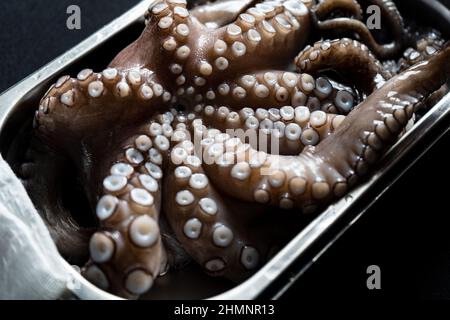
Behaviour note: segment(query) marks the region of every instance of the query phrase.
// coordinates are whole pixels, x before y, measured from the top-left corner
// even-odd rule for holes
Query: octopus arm
[[[96,207],[96,214],[100,224],[99,231],[92,235],[89,245],[91,261],[82,269],[85,276],[100,287],[125,297],[136,297],[145,293],[151,288],[155,279],[160,273],[165,272],[167,264],[167,254],[162,241],[160,227],[161,193],[163,174],[162,168],[164,156],[171,144],[166,136],[172,132],[164,131],[162,125],[156,121],[145,125],[120,144],[120,151],[110,164],[110,168],[102,182],[102,191]]]
[[[218,28],[230,23],[236,19],[238,15],[246,11],[249,7],[253,7],[258,0],[223,0],[218,2],[210,3],[206,5],[199,5],[190,10],[190,14],[207,27],[210,28]]]
[[[385,17],[389,26],[392,31],[393,38],[391,42],[380,44],[374,37],[366,24],[356,17],[346,18],[348,17],[339,17],[322,20],[324,13],[329,14],[329,10],[322,9],[323,6],[327,9],[338,9],[338,7],[333,5],[334,1],[324,1],[312,9],[314,25],[320,30],[344,30],[356,33],[365,44],[374,52],[377,57],[386,59],[397,55],[404,45],[406,35],[404,29],[403,20],[394,3],[389,0],[368,0],[366,3],[378,6],[381,10],[381,14]],[[343,6],[344,10],[347,6]],[[338,1],[337,4],[343,1]]]
[[[184,64],[187,74],[195,75],[193,83],[186,83],[200,89],[207,83],[217,85],[225,77],[232,77],[246,70],[252,70],[262,63],[271,66],[284,66],[288,60],[297,52],[306,41],[311,25],[308,7],[300,1],[273,2],[270,6],[263,3],[259,3],[249,8],[230,23],[212,31],[208,29],[196,27],[196,37],[192,37],[195,41],[189,40],[187,44],[191,53]],[[250,53],[254,53],[252,59],[247,59]]]
[[[321,41],[302,51],[295,59],[295,63],[299,72],[306,72],[315,75],[322,71],[332,70],[336,71],[347,78],[350,78],[352,83],[356,84],[360,90],[370,93],[377,88],[381,87],[392,75],[384,69],[382,65],[366,46],[358,41],[345,38],[331,41]]]
[[[27,185],[50,216],[47,221],[56,233],[58,246],[67,239],[66,257],[88,246],[90,259],[82,271],[84,276],[101,288],[125,297],[135,298],[146,293],[162,273],[185,264],[190,256],[209,273],[240,281],[252,273],[270,256],[272,243],[292,235],[292,217],[279,219],[280,212],[274,206],[311,212],[342,196],[364,175],[404,129],[423,99],[442,86],[449,74],[450,45],[440,50],[439,38],[430,36],[417,44],[417,54],[412,48],[399,67],[386,63],[383,68],[376,59],[394,56],[403,45],[403,23],[393,3],[387,0],[364,0],[361,5],[379,4],[394,33],[390,43],[381,44],[362,22],[361,7],[353,0],[320,1],[316,6],[309,0],[223,2],[189,11],[185,0],[161,0],[147,10],[145,29],[137,40],[121,51],[105,70],[99,73],[86,68],[74,78],[63,76],[49,90],[41,101],[35,117],[36,141],[50,150],[37,148],[21,169]],[[60,173],[72,170],[96,214],[97,232],[82,229],[59,204],[64,196],[58,189],[61,185]],[[290,72],[292,59],[305,44],[315,27],[321,30],[337,27],[351,32],[374,51],[374,57],[362,44],[347,39],[321,42],[304,50],[295,61],[300,73]],[[338,83],[321,72],[328,68],[343,73],[355,83]],[[368,98],[358,105],[360,91],[344,86],[366,82]],[[389,68],[396,73],[419,59],[425,59],[392,78],[385,69]],[[246,131],[258,132],[257,140],[247,141]],[[224,3],[228,3],[228,13],[219,19]],[[56,164],[54,172],[48,161]]]
[[[167,218],[178,240],[193,259],[209,274],[213,276],[222,276],[235,281],[241,281],[250,275],[270,257],[273,249],[283,241],[292,228],[288,223],[279,228],[272,228],[272,222],[275,217],[268,212],[268,208],[258,204],[238,201],[220,193],[209,179],[201,164],[200,158],[196,156],[191,143],[184,142],[175,146],[172,150],[166,177],[164,183],[164,193],[167,199],[164,210]],[[268,219],[260,219],[264,214]]]
[[[319,77],[315,78],[307,73],[302,73],[288,72],[276,70],[267,70],[249,73],[221,83],[215,88],[210,86],[206,94],[207,102],[210,101],[215,104],[229,106],[251,106],[255,109],[259,108],[266,109],[287,106],[306,106],[312,112],[318,110],[330,111],[331,108],[336,113],[341,113],[346,114],[352,109],[355,103],[355,98],[348,90],[335,88],[327,77]]]
[[[363,15],[361,7],[357,1],[353,0],[325,0],[322,1],[314,7],[313,6],[313,11],[318,18],[326,17],[326,16],[331,14],[335,11],[339,10],[344,11],[351,14],[353,18],[358,20],[362,20]]]
[[[94,232],[94,228],[88,228],[83,225],[72,216],[83,217],[84,213],[82,206],[77,207],[75,214],[67,208],[64,195],[67,191],[72,196],[77,190],[76,182],[74,184],[74,168],[68,164],[67,158],[59,154],[34,137],[32,147],[28,149],[25,156],[26,160],[19,168],[18,174],[21,178],[22,182],[41,216],[45,222],[56,245],[59,251],[70,263],[83,265],[87,258],[87,249],[90,236]],[[84,217],[83,222],[90,220],[89,217]]]
[[[414,66],[393,78],[353,110],[341,124],[335,133],[312,148],[306,148],[299,156],[263,155],[260,159],[253,160],[254,154],[259,154],[250,148],[244,149],[241,161],[233,166],[221,166],[214,162],[204,167],[210,177],[216,177],[213,181],[221,190],[239,199],[281,206],[281,201],[288,198],[291,206],[295,206],[309,212],[329,202],[334,198],[344,195],[348,188],[354,185],[360,176],[365,174],[384,149],[391,145],[413,114],[417,105],[424,96],[437,90],[447,80],[450,70],[447,62],[450,56],[450,47],[448,43],[445,48],[426,61]]]

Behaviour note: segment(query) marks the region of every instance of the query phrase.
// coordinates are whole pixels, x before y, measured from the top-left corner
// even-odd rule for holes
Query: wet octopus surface
[[[42,98],[35,119],[32,146],[27,154],[32,161],[22,166],[26,187],[48,225],[61,253],[70,261],[81,263],[88,252],[90,257],[82,270],[84,276],[101,288],[123,297],[134,298],[147,293],[155,283],[194,260],[207,274],[239,282],[251,275],[300,229],[305,220],[299,213],[310,215],[348,192],[407,127],[413,117],[433,98],[446,92],[445,82],[449,73],[450,49],[435,30],[412,30],[406,26],[395,4],[386,0],[355,0],[219,1],[188,9],[185,0],[165,0],[151,6],[146,14],[146,26],[140,37],[117,55],[106,69],[97,73],[90,69],[82,70],[75,78],[61,77]],[[79,216],[94,216],[98,224],[93,228],[83,228],[64,205],[63,183],[76,179],[90,206],[77,209]],[[388,34],[374,35],[363,22],[365,6],[378,5],[389,28]],[[353,38],[322,39],[342,34]]]

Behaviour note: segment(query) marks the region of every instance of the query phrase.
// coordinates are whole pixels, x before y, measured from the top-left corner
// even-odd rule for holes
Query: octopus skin
[[[75,79],[65,75],[53,85],[42,99],[35,118],[34,145],[28,152],[33,164],[24,164],[21,170],[28,190],[45,217],[61,252],[79,259],[88,252],[89,260],[83,268],[83,275],[101,288],[127,298],[137,298],[150,290],[159,276],[165,276],[191,259],[211,275],[242,282],[272,256],[275,247],[296,233],[299,213],[313,213],[346,194],[374,165],[382,154],[399,136],[426,99],[442,89],[449,75],[450,47],[438,39],[426,36],[414,46],[420,57],[416,62],[399,56],[406,49],[404,21],[392,1],[327,0],[316,3],[310,0],[221,2],[194,7],[190,12],[185,0],[164,0],[151,7],[146,14],[146,27],[139,38],[119,53],[104,71],[82,70]],[[77,177],[97,222],[97,227],[83,228],[59,205],[59,193],[52,190],[52,184],[58,185],[58,176],[68,170],[68,163]],[[378,3],[394,31],[389,44],[378,43],[362,22],[362,7]],[[327,31],[331,24],[355,35],[355,39],[321,40],[309,47],[310,35]],[[48,177],[39,176],[39,170],[49,173],[48,160],[59,165]],[[398,57],[398,64],[386,63],[386,57]],[[336,79],[326,73],[330,69],[341,76]]]

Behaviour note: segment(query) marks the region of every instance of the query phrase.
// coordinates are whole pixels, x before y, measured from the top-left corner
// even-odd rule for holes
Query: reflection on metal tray
[[[376,171],[367,181],[352,191],[344,198],[331,205],[313,220],[270,261],[248,280],[230,289],[229,283],[214,282],[214,288],[206,288],[207,296],[213,299],[252,299],[260,297],[277,298],[337,239],[378,199],[380,195],[384,192],[449,129],[445,125],[450,119],[450,93],[434,107],[405,135],[393,146],[380,162]],[[107,63],[117,53],[114,49],[124,47],[130,39],[136,38],[142,30],[143,22],[142,17],[145,10],[157,0],[145,0],[100,30],[77,46],[34,73],[4,93],[0,97],[0,151],[6,156],[14,147],[14,139],[26,123],[30,128],[30,122],[40,98],[44,94],[50,83],[54,82],[63,72],[73,74],[87,64],[98,71],[106,66],[98,63],[98,55],[102,56],[102,62]],[[436,1],[418,0],[404,0],[400,1],[400,9],[404,4],[406,12],[421,12],[420,18],[422,22],[445,32],[450,31],[450,13],[443,5]],[[77,285],[68,288],[71,294],[81,299],[120,299],[98,289],[81,277],[68,263],[67,268]],[[404,166],[404,162],[414,149],[414,158]],[[157,298],[175,298],[167,293]],[[179,278],[188,276],[181,273]],[[91,53],[95,51],[96,59]],[[420,150],[415,150],[421,144]],[[430,143],[423,147],[428,140]],[[188,298],[199,298],[192,296]]]

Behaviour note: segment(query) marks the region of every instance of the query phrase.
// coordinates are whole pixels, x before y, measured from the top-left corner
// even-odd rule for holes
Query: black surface
[[[449,207],[450,193],[449,183],[450,179],[450,134],[442,141],[403,178],[342,238],[289,290],[285,297],[301,300],[331,298],[349,299],[365,297],[370,298],[399,297],[428,298],[450,298],[450,211]],[[54,1],[46,0],[4,1],[0,1],[0,91],[4,90],[67,50],[136,3],[137,0]],[[66,27],[66,7],[72,4],[80,5],[82,12],[82,30],[69,31]],[[369,291],[366,287],[366,267],[373,264],[379,265],[381,269],[381,281],[382,289],[378,291]]]

